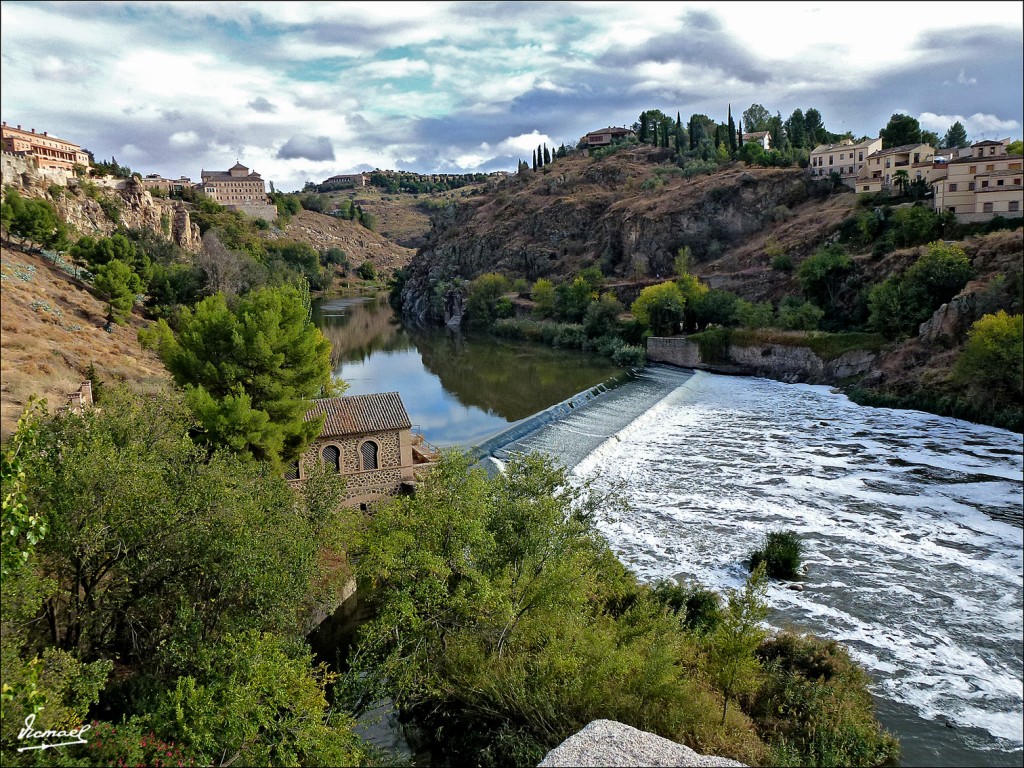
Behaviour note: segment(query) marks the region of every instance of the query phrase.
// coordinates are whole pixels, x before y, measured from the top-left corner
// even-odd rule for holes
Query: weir
[[[472,450],[471,454],[489,471],[493,471],[513,453],[529,453],[535,451],[546,453],[568,469],[572,468],[608,439],[624,428],[691,378],[695,371],[663,365],[648,365],[573,396],[493,436]]]

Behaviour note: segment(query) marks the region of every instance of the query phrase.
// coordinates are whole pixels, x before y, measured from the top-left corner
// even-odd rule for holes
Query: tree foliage
[[[661,335],[672,334],[684,318],[685,298],[676,282],[666,282],[644,288],[631,306],[631,313],[655,334]]]
[[[956,364],[955,375],[985,401],[992,403],[1020,403],[1024,397],[1024,322],[1023,315],[1009,315],[1003,309],[993,314],[987,314],[972,324],[968,337],[968,341]]]
[[[971,277],[972,269],[967,255],[958,245],[935,241],[927,246],[925,253],[903,274],[888,278],[871,289],[868,298],[870,327],[890,338],[913,335],[917,332],[918,326],[926,320],[944,303],[948,301],[960,291]]]
[[[0,205],[0,220],[7,237],[15,236],[22,246],[34,245],[44,249],[63,249],[67,242],[67,228],[49,200],[22,197],[14,188],[5,191],[5,198]]]
[[[942,139],[941,144],[942,148],[962,148],[970,146],[970,144],[965,127],[960,121],[955,121],[947,130]]]
[[[226,446],[236,451],[275,463],[293,461],[319,432],[323,424],[317,420],[304,420],[313,398],[332,391],[330,344],[310,320],[308,295],[291,286],[264,288],[241,297],[231,307],[221,293],[203,300],[193,309],[183,309],[176,338],[163,319],[141,337],[148,343],[154,344],[178,385],[185,388],[189,403],[204,429],[203,440],[214,446]]]
[[[900,146],[918,144],[922,142],[920,122],[912,116],[899,113],[894,113],[885,127],[880,130],[883,149],[888,149]]]

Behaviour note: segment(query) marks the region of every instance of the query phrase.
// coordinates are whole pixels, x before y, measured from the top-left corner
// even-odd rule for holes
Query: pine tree
[[[731,102],[728,108],[728,120],[729,142],[729,149],[731,154],[735,153],[737,149],[736,132],[736,128],[731,111]]]

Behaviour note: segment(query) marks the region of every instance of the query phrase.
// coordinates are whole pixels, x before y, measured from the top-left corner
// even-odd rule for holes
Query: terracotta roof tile
[[[388,392],[354,396],[319,399],[313,401],[313,407],[305,414],[306,421],[321,416],[326,416],[322,435],[362,434],[411,428],[411,421],[397,392]]]

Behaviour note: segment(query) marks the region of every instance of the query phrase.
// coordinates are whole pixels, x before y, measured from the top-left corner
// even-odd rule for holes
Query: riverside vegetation
[[[140,309],[157,322],[145,336],[171,370],[177,388],[145,396],[97,379],[98,409],[52,414],[32,403],[2,451],[2,751],[5,764],[136,764],[369,765],[393,762],[353,735],[354,715],[384,695],[392,698],[438,750],[437,761],[508,765],[533,761],[593,718],[610,718],[755,765],[895,765],[899,745],[875,720],[866,675],[840,646],[796,633],[765,634],[764,572],[756,568],[744,587],[721,597],[693,584],[643,584],[617,559],[592,525],[596,509],[613,512],[623,501],[574,484],[545,456],[515,456],[504,475],[489,479],[459,453],[447,454],[414,496],[384,504],[370,517],[339,509],[340,481],[316,472],[301,495],[291,492],[279,469],[306,446],[315,424],[299,423],[310,397],[332,392],[323,339],[309,320],[308,295],[347,263],[345,254],[268,236],[270,229],[197,197],[191,210],[204,236],[201,254],[186,254],[155,232],[123,230],[104,237],[67,231],[50,202],[7,189],[1,210],[5,238],[28,250],[43,249],[85,288],[103,294],[112,326]],[[665,250],[643,270],[614,249],[564,276],[533,274],[538,262],[526,251],[521,272],[485,278],[473,287],[468,316],[479,327],[601,349],[622,364],[641,363],[643,335],[724,322],[757,330],[776,322],[829,327],[870,281],[827,245],[810,259],[771,257],[779,276],[807,273],[804,295],[772,308],[699,280],[700,266],[730,245],[721,236]],[[352,573],[375,607],[342,676],[316,663],[302,639],[306,621]],[[1019,355],[1019,287],[1011,274],[988,293],[994,311],[971,335],[979,341],[961,369],[1000,372]],[[646,196],[684,180],[702,184],[733,161],[690,129],[696,143],[684,150],[678,119],[675,134],[651,124],[654,143],[676,141],[675,171],[652,172],[639,187]],[[41,729],[92,725],[88,745],[20,753],[16,735],[29,714]],[[907,268],[877,303],[883,313],[906,293],[927,304],[956,280],[916,293],[913,282],[937,273],[930,264],[914,272]],[[492,269],[440,274],[429,290],[430,305]],[[418,265],[395,276],[395,297],[406,300],[421,290]],[[616,146],[592,159],[599,179],[623,157]],[[940,252],[938,275],[957,274],[958,254]],[[802,183],[801,202],[823,199],[835,190]],[[94,188],[106,215],[118,214],[117,200]],[[879,203],[883,226],[902,219]],[[277,201],[285,216],[297,214],[289,196]],[[1020,383],[1010,375],[1000,384],[1011,394]],[[443,218],[460,216],[454,205],[437,212]],[[366,229],[374,222],[350,207]]]

